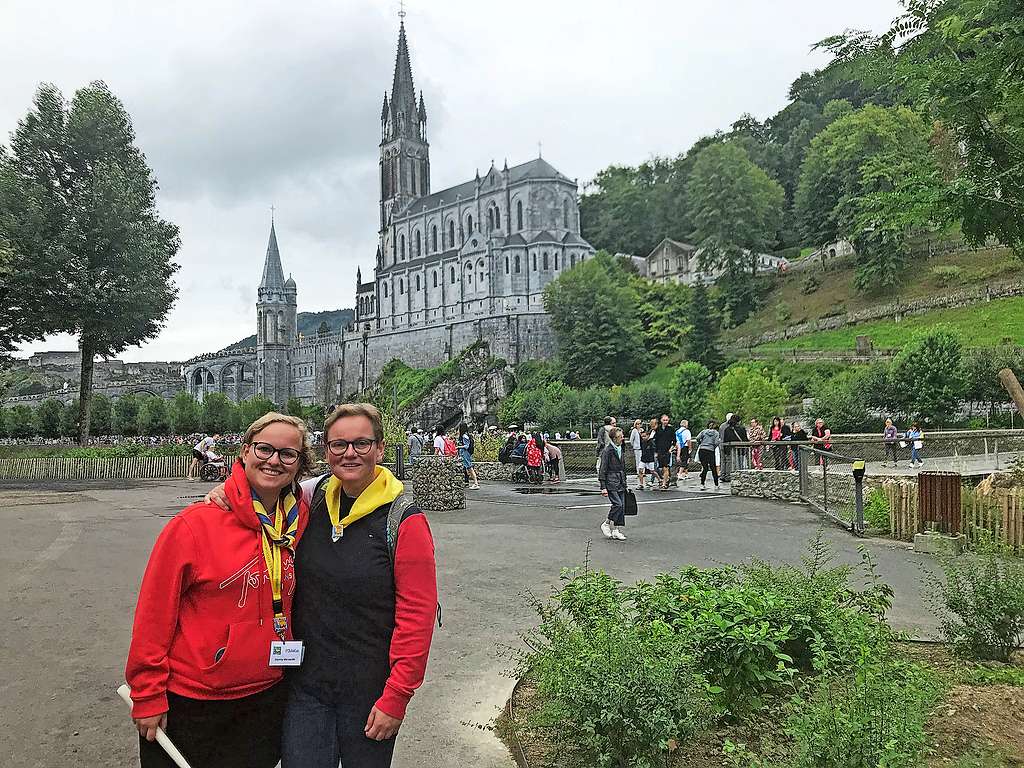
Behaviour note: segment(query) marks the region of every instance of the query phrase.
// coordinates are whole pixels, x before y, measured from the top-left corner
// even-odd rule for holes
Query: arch
[[[455,247],[456,243],[455,238],[455,220],[450,218],[449,223],[449,234],[448,232],[449,244],[448,242],[449,247]]]
[[[438,287],[438,273],[436,269],[432,273],[432,287]]]
[[[478,284],[482,286],[486,282],[485,269],[485,263],[483,259],[479,259],[477,263],[478,277]]]
[[[405,234],[401,234],[399,241],[400,244],[399,249],[399,256],[400,260],[405,260]]]
[[[517,230],[523,230],[523,205],[521,200],[517,200],[516,206],[517,224]]]
[[[417,229],[415,232],[415,257],[420,257],[422,253],[422,240],[420,231]]]
[[[277,343],[285,343],[289,342],[284,314],[284,310],[279,310],[277,314],[277,331],[276,335]]]
[[[467,232],[472,234],[473,230],[473,218],[471,213],[467,217]]]
[[[521,273],[521,261],[520,254],[516,253],[514,259],[515,273]]]
[[[492,207],[488,209],[488,231],[490,232],[495,229],[495,221],[494,210]]]
[[[501,229],[501,217],[500,206],[495,205],[494,209],[495,221],[495,228],[499,230]]]
[[[382,284],[383,297],[386,298],[384,299],[388,298],[388,285],[386,282]]]
[[[570,268],[575,267],[576,263],[576,254],[573,252],[574,253],[570,253]]]
[[[510,272],[510,259],[508,255],[506,255],[505,260],[505,273],[507,276]]]
[[[554,255],[554,270],[557,271],[559,270],[559,254],[556,252]]]
[[[537,271],[537,256],[536,252],[531,252],[532,271]]]
[[[401,277],[399,280],[399,291],[400,295],[404,295],[405,292],[404,287],[404,281]]]
[[[569,228],[569,201],[567,198],[563,200],[563,227],[567,229]]]
[[[420,275],[418,273],[415,277],[415,284],[416,288],[415,289],[417,292],[420,291],[421,287]]]
[[[454,266],[452,266],[450,272],[450,280],[452,284],[456,284],[456,270]]]
[[[437,252],[438,248],[438,233],[437,226],[433,225],[431,232],[431,252]]]
[[[544,251],[542,254],[542,269],[546,271],[549,269],[549,261],[548,252]]]
[[[273,335],[274,332],[273,327],[273,312],[264,312],[264,331],[263,333],[264,343],[270,344],[275,342]]]

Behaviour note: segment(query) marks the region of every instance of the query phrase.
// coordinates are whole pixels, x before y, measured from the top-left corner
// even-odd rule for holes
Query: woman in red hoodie
[[[194,768],[272,768],[280,760],[280,738],[285,702],[282,661],[301,661],[301,652],[292,638],[291,607],[295,584],[293,555],[308,518],[308,501],[303,499],[298,481],[313,463],[304,421],[274,412],[255,421],[244,434],[242,452],[223,490],[231,501],[231,512],[206,502],[192,505],[173,518],[161,532],[148,563],[140,591],[126,671],[133,701],[132,717],[140,733],[140,755],[142,768],[173,765],[153,740],[159,724]]]

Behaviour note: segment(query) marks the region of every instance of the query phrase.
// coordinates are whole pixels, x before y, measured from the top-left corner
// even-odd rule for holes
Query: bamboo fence
[[[0,480],[61,480],[114,479],[156,479],[185,478],[192,457],[187,455],[158,457],[146,456],[115,458],[0,458]]]

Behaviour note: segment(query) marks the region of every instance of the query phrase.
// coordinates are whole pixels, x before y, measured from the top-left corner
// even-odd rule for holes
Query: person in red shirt
[[[297,481],[313,464],[306,426],[301,419],[270,412],[252,424],[243,437],[242,452],[223,487],[232,511],[210,503],[196,503],[176,515],[161,531],[147,565],[140,590],[125,674],[133,701],[132,716],[140,735],[141,768],[174,766],[154,741],[159,724],[193,768],[273,768],[280,758],[285,699],[282,666],[271,665],[274,647],[293,642],[291,617],[295,582],[293,554],[308,519],[308,507]]]

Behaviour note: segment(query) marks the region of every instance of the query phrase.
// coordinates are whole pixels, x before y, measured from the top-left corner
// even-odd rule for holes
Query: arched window
[[[467,218],[467,234],[471,234],[473,231],[473,218],[471,214]]]
[[[542,257],[542,267],[545,271],[549,269],[549,261],[547,252],[543,252]]]
[[[570,257],[570,268],[575,267],[576,263],[576,254],[571,252]]]
[[[421,249],[422,242],[421,233],[417,230],[415,233],[415,256],[420,257],[422,252]]]
[[[433,225],[432,230],[431,240],[432,238],[431,247],[432,252],[436,252],[438,249],[438,234],[437,227]]]
[[[399,241],[400,243],[399,252],[399,256],[400,260],[405,260],[405,238],[404,234],[402,234]]]
[[[400,295],[404,295],[404,283],[403,279],[400,278],[399,283]]]
[[[453,285],[454,284],[456,283],[456,271],[454,266],[453,266],[450,271],[450,281]]]
[[[521,273],[521,259],[519,254],[515,254],[514,261],[514,267],[517,274]]]
[[[479,282],[481,286],[485,283],[485,264],[483,260],[479,260],[477,265],[478,269]]]
[[[563,224],[564,228],[569,229],[569,202],[566,198],[563,202]]]
[[[438,287],[438,274],[437,270],[434,270],[432,274],[433,287],[435,288]]]
[[[468,262],[465,266],[465,278],[468,284],[472,284],[473,275],[472,270],[472,264]]]
[[[517,217],[517,229],[522,231],[523,227],[523,205],[521,200],[519,200],[516,205]]]
[[[490,232],[495,229],[495,224],[494,209],[489,207],[488,212],[488,231]]]
[[[410,186],[413,194],[416,194],[417,185],[416,180],[416,162],[414,161],[410,163],[411,184]]]
[[[417,293],[420,290],[421,286],[420,280],[420,276],[417,274],[415,277],[415,283]]]
[[[537,257],[536,252],[532,252],[532,269],[533,271],[537,271]]]
[[[555,252],[554,257],[554,267],[555,271],[559,271],[559,254]]]
[[[453,219],[449,221],[448,247],[455,247],[456,243],[455,238],[455,223]]]
[[[388,284],[383,282],[382,286],[383,292],[383,296],[384,298],[388,298]]]
[[[495,228],[499,230],[501,229],[501,221],[500,208],[496,206],[494,210],[495,218]]]
[[[506,255],[505,260],[505,273],[508,274],[510,273],[510,260],[509,256]]]

